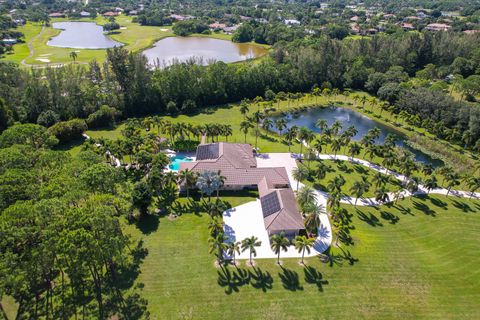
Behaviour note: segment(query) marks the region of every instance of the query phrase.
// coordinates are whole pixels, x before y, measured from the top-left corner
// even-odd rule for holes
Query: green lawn
[[[22,60],[27,58],[29,54],[28,43],[30,40],[39,34],[42,28],[41,24],[37,23],[28,23],[15,29],[24,34],[23,43],[18,43],[13,46],[14,50],[13,52],[5,55],[1,60],[14,62],[19,64]]]
[[[371,169],[359,164],[354,164],[348,161],[321,160],[321,162],[328,166],[330,169],[323,180],[315,179],[312,181],[307,180],[303,182],[319,190],[328,191],[327,184],[328,186],[329,181],[340,175],[344,178],[346,182],[342,189],[345,195],[350,196],[355,196],[350,190],[355,181],[361,181],[361,176],[366,176],[372,185],[369,190],[362,196],[366,198],[375,197],[375,187],[372,182],[372,180],[377,171]],[[399,181],[391,177],[390,180],[385,186],[386,190],[390,192],[399,190],[401,186]],[[311,161],[310,166],[312,168],[316,168],[318,161]],[[308,167],[309,164],[307,160],[304,164]]]
[[[297,263],[297,259],[284,259],[284,270],[275,265],[273,260],[259,260],[256,271],[242,263],[240,270],[253,273],[249,284],[236,283],[213,265],[214,257],[208,254],[208,217],[189,214],[173,220],[162,218],[143,232],[133,226],[128,226],[128,232],[138,239],[142,238],[149,253],[141,267],[139,281],[145,284],[143,294],[148,300],[153,319],[319,319],[323,318],[370,319],[424,319],[428,318],[455,319],[478,319],[480,315],[480,276],[478,272],[480,241],[480,202],[437,196],[424,199],[417,198],[404,200],[394,207],[362,208],[357,211],[351,206],[345,206],[354,215],[353,246],[345,246],[332,252],[332,263],[321,262],[319,258],[311,258],[306,262],[311,269],[306,270]],[[236,198],[237,203],[248,201],[252,198]],[[230,275],[236,272],[234,268],[228,267]]]

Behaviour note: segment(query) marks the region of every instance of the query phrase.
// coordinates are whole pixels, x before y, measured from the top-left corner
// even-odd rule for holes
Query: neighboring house
[[[445,24],[441,23],[431,23],[433,24],[428,24],[425,28],[426,30],[433,31],[447,31],[451,28],[450,25]]]
[[[138,15],[138,11],[136,10],[132,10],[128,12],[128,15],[133,16],[134,15]]]
[[[284,24],[289,25],[300,25],[300,21],[299,21],[295,19],[285,19],[284,22]]]
[[[11,38],[6,38],[2,40],[2,43],[6,45],[13,45],[17,43],[17,39]]]
[[[257,189],[259,193],[265,227],[269,234],[284,232],[289,236],[297,235],[304,227],[303,219],[297,207],[295,196],[290,186],[288,175],[284,167],[258,168],[252,147],[247,144],[219,142],[215,143],[199,145],[196,152],[196,161],[180,163],[179,171],[188,169],[198,173],[206,171],[220,171],[221,175],[225,177],[225,181],[222,190],[230,190]]]
[[[350,18],[350,21],[354,22],[358,22],[359,21],[359,17],[358,16],[354,16]]]
[[[227,25],[222,23],[216,22],[211,24],[210,23],[209,28],[212,30],[224,29],[226,26]]]
[[[466,31],[462,31],[466,34],[473,35],[473,34],[480,33],[480,30],[464,30]]]
[[[223,31],[228,34],[232,34],[237,30],[239,26],[238,25],[234,25],[234,26],[225,27],[224,26]]]
[[[113,17],[118,16],[119,13],[117,12],[110,11],[103,13],[103,16],[108,17]]]
[[[402,28],[406,30],[415,30],[415,28],[413,24],[412,23],[408,23],[404,22],[405,23],[401,23],[400,26]]]
[[[18,25],[23,25],[25,24],[25,20],[23,19],[14,19],[13,22]]]
[[[52,18],[64,18],[65,16],[65,14],[57,12],[56,12],[49,14],[49,17]]]
[[[90,13],[85,11],[81,11],[80,14],[81,17],[90,17],[91,15]]]

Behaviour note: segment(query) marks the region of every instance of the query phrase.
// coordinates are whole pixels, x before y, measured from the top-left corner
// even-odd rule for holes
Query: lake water
[[[264,48],[255,45],[240,43],[236,43],[229,41],[203,37],[169,37],[158,41],[152,48],[142,51],[152,65],[171,65],[174,61],[183,62],[193,58],[200,58],[199,63],[206,65],[214,61],[222,61],[226,63],[236,62],[258,57],[263,55],[267,52]]]
[[[325,119],[330,127],[335,121],[339,121],[342,125],[342,132],[352,125],[359,131],[353,138],[353,140],[359,141],[371,128],[378,127],[381,131],[379,138],[375,141],[378,143],[383,143],[388,134],[394,134],[398,137],[396,144],[410,151],[414,154],[417,161],[424,163],[429,163],[436,167],[443,164],[441,160],[431,158],[430,156],[405,144],[405,138],[402,134],[387,126],[373,120],[362,114],[348,108],[334,107],[326,107],[324,108],[316,108],[301,112],[298,116],[287,115],[288,122],[287,127],[295,125],[298,127],[306,127],[315,132],[319,132],[319,130],[315,124],[320,119]]]
[[[112,48],[116,46],[121,46],[124,44],[113,40],[104,34],[102,26],[100,26],[92,22],[57,22],[52,24],[53,28],[62,30],[58,35],[50,39],[46,44],[50,46],[79,49],[103,49]]]

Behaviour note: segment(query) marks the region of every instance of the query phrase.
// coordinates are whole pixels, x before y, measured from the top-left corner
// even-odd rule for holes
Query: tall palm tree
[[[326,175],[330,169],[330,167],[323,162],[318,162],[317,167],[315,172],[316,176],[317,179],[320,180],[324,179],[326,176]]]
[[[460,178],[458,174],[456,173],[452,173],[445,176],[445,177],[447,184],[447,196],[448,196],[452,188],[460,184]]]
[[[305,217],[305,226],[307,230],[311,233],[315,233],[318,229],[320,226],[320,215],[323,211],[323,207],[319,205],[318,206],[315,202],[311,202],[306,205],[303,206],[302,211],[302,212]]]
[[[212,220],[211,218],[208,224],[208,227],[210,234],[212,237],[216,237],[218,234],[223,232],[224,223],[223,222],[219,217],[213,216],[212,215]]]
[[[256,257],[256,247],[260,247],[261,245],[261,241],[259,241],[257,237],[253,236],[249,237],[251,238],[245,238],[241,243],[241,248],[242,252],[249,250],[249,260],[251,266],[252,264],[252,255]]]
[[[376,190],[375,191],[375,200],[381,203],[385,203],[385,202],[389,201],[389,196],[387,191],[383,185],[382,187]]]
[[[334,153],[335,158],[336,156],[338,151],[340,151],[342,144],[341,140],[339,139],[335,139],[332,141],[331,148]]]
[[[263,120],[262,125],[263,129],[267,131],[271,131],[269,130],[271,129],[273,125],[273,121],[271,119],[267,118]]]
[[[304,255],[306,250],[309,254],[311,252],[310,251],[313,246],[315,239],[313,238],[309,238],[305,236],[297,236],[293,242],[298,252],[302,254],[301,263],[304,264]]]
[[[219,183],[216,189],[216,193],[217,201],[219,198],[219,190],[224,186],[226,179],[226,177],[221,175],[221,170],[218,170],[217,173]]]
[[[372,183],[374,184],[377,189],[381,187],[387,185],[385,184],[389,181],[389,177],[379,172],[376,172],[373,177],[372,179]]]
[[[257,150],[258,137],[259,133],[259,126],[261,122],[264,118],[265,117],[264,114],[259,111],[256,111],[253,115],[253,120],[255,123],[255,149]]]
[[[305,141],[307,144],[309,139],[311,142],[312,135],[311,131],[307,128],[305,127],[301,127],[299,131],[297,136],[300,141],[300,156],[302,159],[303,155],[302,156],[303,149],[303,145]]]
[[[355,201],[354,206],[356,206],[358,199],[362,197],[366,192],[368,192],[370,185],[367,181],[355,181],[350,190],[355,196],[356,197]]]
[[[350,155],[352,162],[354,157],[354,156],[359,154],[361,149],[361,146],[357,143],[355,142],[351,144],[350,145],[348,153]]]
[[[291,146],[292,142],[296,137],[298,133],[298,127],[294,125],[295,126],[290,127],[285,133],[285,139],[288,143],[288,148],[289,154],[291,151]]]
[[[205,170],[200,175],[199,174],[196,182],[196,186],[200,191],[202,195],[202,198],[205,193],[208,197],[209,201],[210,201],[212,193],[217,190],[221,187],[222,183],[220,176],[218,172]]]
[[[270,237],[270,240],[271,248],[277,256],[277,263],[279,266],[280,262],[280,253],[282,250],[286,252],[288,249],[289,244],[290,246],[290,241],[286,238],[284,232],[283,232],[279,234],[275,234]]]
[[[249,121],[242,121],[240,124],[240,129],[243,134],[244,132],[244,143],[246,143],[246,140],[247,134],[250,128],[254,127],[253,126]]]
[[[223,252],[227,250],[229,246],[224,242],[228,239],[227,238],[223,233],[220,233],[215,236],[211,236],[208,241],[210,246],[210,248],[209,253],[213,253],[216,252],[218,264],[219,262],[220,264],[223,258]]]
[[[275,120],[275,127],[278,131],[279,134],[282,135],[283,131],[286,127],[287,123],[286,119],[282,117]]]
[[[318,119],[316,123],[316,127],[320,130],[320,133],[324,133],[324,131],[328,128],[328,124],[326,120],[324,119]]]
[[[78,55],[76,51],[71,51],[69,55],[70,57],[71,59],[72,57],[73,63],[75,63],[78,56]]]
[[[331,192],[335,191],[340,192],[341,192],[341,189],[345,183],[346,182],[342,175],[337,175],[339,176],[335,176],[332,180],[329,181],[327,185],[327,189]]]
[[[297,193],[299,188],[299,183],[300,181],[305,179],[308,178],[309,173],[307,169],[303,166],[299,166],[301,167],[294,168],[292,171],[292,175],[293,177],[297,182],[296,189]]]
[[[244,118],[245,121],[246,119],[246,117],[249,111],[249,105],[247,99],[242,99],[241,103],[240,104],[240,111]]]
[[[232,136],[233,133],[232,126],[227,124],[225,125],[223,125],[223,129],[222,132],[224,137],[225,137],[227,143],[228,141],[228,136]]]
[[[424,183],[424,187],[428,190],[427,193],[428,195],[432,189],[434,189],[438,188],[438,182],[436,177],[435,176],[431,176],[427,178]]]
[[[240,254],[241,246],[241,242],[236,241],[238,242],[233,241],[233,242],[228,243],[227,252],[228,255],[233,257],[233,263],[235,267],[236,265],[236,254]]]
[[[297,201],[302,208],[304,204],[311,203],[315,203],[317,199],[317,195],[315,191],[312,187],[308,186],[303,186],[297,193]]]
[[[331,128],[333,135],[338,135],[342,128],[342,123],[340,121],[336,120],[332,125]]]
[[[470,198],[472,198],[472,197],[477,190],[480,189],[480,178],[478,177],[471,177],[467,179],[466,183],[468,188],[471,193]]]

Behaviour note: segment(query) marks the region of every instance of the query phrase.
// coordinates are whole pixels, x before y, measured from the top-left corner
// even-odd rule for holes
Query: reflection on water
[[[424,163],[430,163],[435,166],[439,166],[443,164],[441,160],[431,158],[430,156],[405,144],[405,138],[402,134],[387,126],[373,120],[362,114],[348,108],[334,107],[326,107],[324,108],[316,108],[304,111],[293,117],[290,114],[287,118],[288,122],[287,127],[295,125],[298,127],[306,127],[315,132],[319,132],[319,130],[316,126],[316,122],[320,119],[325,119],[330,127],[335,121],[339,121],[342,125],[342,131],[346,130],[349,126],[354,126],[359,131],[353,138],[353,140],[359,140],[366,135],[369,130],[375,127],[379,128],[381,132],[379,138],[377,139],[377,143],[383,143],[388,134],[395,134],[398,138],[396,143],[400,146],[406,148],[414,154],[417,161]],[[279,117],[274,117],[275,119]]]
[[[148,59],[151,64],[170,65],[173,61],[184,62],[194,58],[200,58],[200,63],[205,65],[215,61],[222,61],[228,63],[246,60],[264,55],[267,51],[262,47],[254,45],[242,43],[236,43],[229,41],[203,37],[169,37],[159,41],[151,48],[142,52]]]
[[[62,30],[59,35],[55,36],[47,42],[47,45],[57,47],[81,49],[101,49],[112,48],[116,46],[121,46],[124,44],[113,40],[105,35],[102,27],[92,22],[58,22],[53,24],[53,28]]]

